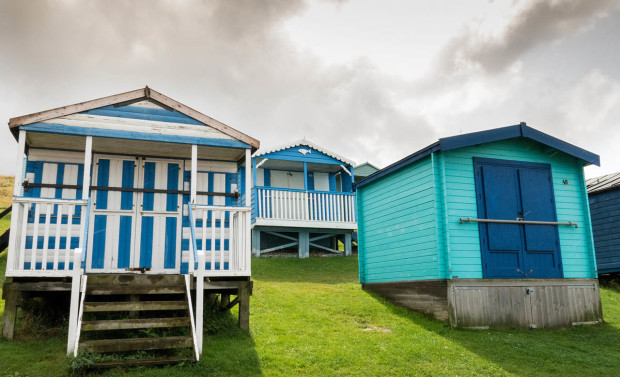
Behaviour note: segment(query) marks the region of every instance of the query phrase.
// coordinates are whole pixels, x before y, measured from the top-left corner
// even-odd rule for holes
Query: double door
[[[545,164],[491,159],[474,158],[478,215],[480,219],[556,222],[557,220],[550,164]],[[543,225],[479,223],[483,271],[484,278],[562,278],[561,258],[557,225]]]
[[[119,272],[137,270],[158,273],[178,273],[180,269],[182,194],[182,161],[174,160],[96,155],[94,159],[91,199],[91,209],[87,269],[91,272]]]

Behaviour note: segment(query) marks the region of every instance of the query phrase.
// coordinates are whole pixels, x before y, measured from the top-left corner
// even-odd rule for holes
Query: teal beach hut
[[[583,167],[590,164],[599,165],[599,156],[522,124],[445,138],[355,183],[357,191],[359,246],[359,275],[364,289],[375,292],[398,304],[461,327],[485,328],[492,327],[549,328],[600,322],[602,317],[591,223]]]

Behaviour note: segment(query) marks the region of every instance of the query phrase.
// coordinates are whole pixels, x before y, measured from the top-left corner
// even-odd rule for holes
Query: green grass
[[[552,331],[455,330],[446,325],[394,306],[376,296],[362,291],[357,281],[357,259],[350,258],[277,259],[253,259],[254,294],[251,300],[251,330],[248,334],[236,328],[234,314],[210,314],[202,361],[197,365],[188,365],[163,368],[106,371],[103,376],[160,376],[213,375],[229,376],[244,375],[287,376],[294,375],[388,376],[395,375],[446,376],[544,376],[551,375],[598,376],[617,375],[620,365],[620,292],[612,289],[601,289],[606,324]],[[0,342],[0,375],[54,376],[70,373],[69,364],[64,357],[65,339],[58,336],[34,341]],[[5,263],[6,253],[1,253],[0,265]]]

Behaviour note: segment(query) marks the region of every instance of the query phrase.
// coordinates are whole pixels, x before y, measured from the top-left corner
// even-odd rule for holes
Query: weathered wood
[[[239,297],[237,296],[236,298],[231,301],[228,302],[224,305],[222,304],[219,309],[221,311],[226,311],[231,309],[236,305],[239,303]]]
[[[455,279],[448,282],[450,321],[453,326],[479,328],[491,327],[498,328],[557,328],[586,323],[602,323],[602,316],[598,283],[596,279]]]
[[[131,302],[88,302],[84,304],[84,311],[89,312],[123,311],[144,311],[167,310],[181,310],[189,308],[186,301],[147,301]]]
[[[442,279],[435,280],[400,282],[376,283],[366,283],[361,285],[364,290],[376,293],[397,305],[419,312],[441,321],[448,321],[449,317],[448,312],[447,281]]]
[[[87,289],[87,294],[94,295],[133,295],[156,294],[181,294],[185,293],[185,288],[181,285],[168,286],[150,285],[89,285]]]
[[[300,231],[299,233],[298,250],[298,254],[299,258],[308,258],[309,256],[309,252],[311,243],[309,239],[309,232],[307,231]]]
[[[80,349],[84,351],[93,352],[117,352],[141,350],[169,349],[176,348],[188,348],[193,347],[193,341],[191,336],[175,336],[173,337],[145,338],[111,339],[95,340],[91,340],[80,342]]]
[[[160,274],[156,275],[152,274],[89,274],[89,285],[129,285],[133,286],[137,285],[154,286],[179,286],[183,287],[185,283],[184,280],[183,275],[176,275]]]
[[[183,327],[190,326],[190,321],[189,317],[174,317],[170,318],[154,318],[134,319],[112,320],[83,321],[82,325],[82,331],[116,330],[127,329],[159,328]]]
[[[220,306],[222,307],[226,307],[230,302],[230,294],[221,293]]]
[[[242,282],[239,286],[239,290],[237,298],[239,302],[239,310],[238,321],[240,329],[249,330],[249,321],[250,311],[249,306],[250,302],[250,282]]]
[[[86,366],[87,369],[108,369],[122,367],[139,367],[158,366],[167,365],[178,364],[186,362],[195,362],[194,358],[180,357],[164,357],[160,358],[140,359],[132,359],[118,360],[102,362],[97,362]]]
[[[3,321],[2,333],[3,337],[9,340],[12,340],[14,336],[15,324],[16,323],[18,306],[17,305],[20,293],[21,292],[10,289],[2,293],[5,299],[5,303]]]
[[[61,282],[13,282],[11,284],[13,289],[17,291],[29,291],[38,292],[71,291],[71,283]]]

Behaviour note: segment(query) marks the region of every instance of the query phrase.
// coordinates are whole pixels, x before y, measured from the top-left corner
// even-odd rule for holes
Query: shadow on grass
[[[461,347],[491,362],[506,371],[519,376],[550,375],[600,376],[617,375],[620,365],[620,331],[616,326],[608,323],[594,326],[585,326],[553,330],[504,330],[496,329],[484,330],[454,329],[449,324],[430,319],[419,313],[394,305],[375,293],[366,292],[393,313],[412,322],[421,327],[444,338],[456,347]]]
[[[358,281],[358,260],[356,255],[349,257],[327,257],[325,258],[317,257],[305,259],[293,258],[252,258],[252,269],[253,279],[258,281],[273,282],[308,283],[335,284],[349,283]]]

